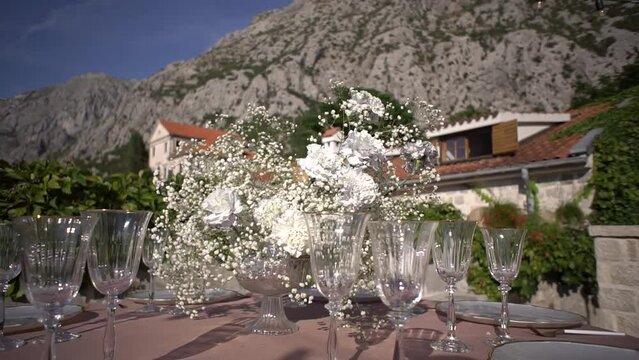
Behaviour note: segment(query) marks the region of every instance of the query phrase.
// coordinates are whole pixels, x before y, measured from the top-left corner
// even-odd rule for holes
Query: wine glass
[[[404,360],[403,343],[403,332],[405,323],[412,315],[413,308],[421,299],[426,276],[428,263],[428,255],[432,242],[434,230],[438,227],[436,222],[402,221],[370,221],[368,225],[368,230],[371,237],[373,256],[373,262],[378,291],[382,301],[390,310],[388,315],[396,330],[396,349],[398,350],[399,360]]]
[[[344,297],[348,295],[356,280],[358,274],[362,243],[364,231],[368,217],[366,213],[306,213],[305,218],[310,237],[310,256],[312,272],[318,289],[329,301],[325,306],[330,315],[329,334],[327,344],[328,359],[333,360],[338,360],[337,345],[337,316],[341,308],[341,303]]]
[[[508,303],[507,299],[510,288],[510,282],[516,278],[520,268],[521,260],[527,229],[523,228],[480,228],[484,240],[489,266],[490,272],[493,278],[499,282],[499,290],[501,294],[501,300],[500,333],[494,338],[488,341],[490,345],[495,346],[514,340],[508,331],[509,320]]]
[[[159,263],[163,256],[163,251],[161,245],[155,238],[155,234],[148,233],[146,237],[143,248],[142,259],[144,263],[148,268],[149,278],[149,296],[147,304],[138,311],[145,313],[157,313],[161,311],[161,308],[154,302],[155,292],[155,286],[154,279]]]
[[[23,340],[15,339],[4,336],[3,330],[5,321],[5,308],[4,299],[9,281],[16,277],[20,273],[22,252],[20,244],[14,236],[14,231],[10,224],[0,223],[0,316],[0,351],[17,348],[25,344]]]
[[[449,303],[446,326],[447,326],[447,333],[445,338],[431,343],[431,347],[436,350],[459,353],[460,352],[469,352],[470,348],[456,337],[456,324],[454,298],[455,284],[463,278],[468,269],[471,259],[472,242],[476,226],[476,222],[468,221],[457,221],[440,222],[435,235],[433,250],[433,257],[438,275],[446,284],[447,291],[449,294]]]
[[[146,211],[135,211],[100,209],[98,210],[88,210],[81,213],[97,217],[97,223],[89,241],[88,262],[89,275],[93,284],[98,291],[106,296],[107,325],[106,326],[103,346],[104,358],[110,360],[115,359],[115,312],[118,302],[118,295],[128,289],[132,284],[137,273],[142,253],[143,242],[148,223],[153,213]]]
[[[95,219],[89,216],[76,217],[36,216],[34,217],[21,217],[13,220],[14,230],[23,246],[23,269],[22,274],[26,284],[26,295],[30,302],[44,312],[44,325],[46,333],[46,347],[45,358],[55,359],[55,329],[59,326],[58,321],[62,308],[70,303],[77,293],[81,283],[87,254],[88,239],[95,224]]]

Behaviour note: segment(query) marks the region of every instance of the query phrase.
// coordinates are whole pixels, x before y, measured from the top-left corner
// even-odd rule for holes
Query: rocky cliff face
[[[455,1],[421,0],[296,0],[289,6],[261,14],[245,29],[228,35],[199,57],[171,64],[150,78],[140,81],[121,80],[95,74],[76,77],[61,85],[34,91],[0,101],[0,157],[8,160],[31,159],[46,157],[64,158],[96,156],[126,141],[132,128],[147,136],[158,119],[165,118],[192,122],[218,111],[240,116],[248,103],[263,103],[275,112],[292,115],[305,109],[308,101],[320,99],[327,91],[330,78],[387,91],[400,98],[417,96],[428,100],[448,112],[459,111],[469,106],[518,111],[554,111],[567,109],[573,93],[572,86],[577,79],[588,82],[616,72],[639,55],[639,35],[636,24],[639,19],[639,3],[620,0],[607,0],[608,14],[600,17],[594,10],[592,3],[584,0],[548,0],[540,13],[529,0],[459,0]]]

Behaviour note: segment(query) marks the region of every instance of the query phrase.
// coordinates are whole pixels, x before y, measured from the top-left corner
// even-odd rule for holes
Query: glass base
[[[57,329],[55,332],[55,342],[57,343],[61,343],[77,339],[81,337],[81,335],[63,330]],[[36,338],[31,341],[34,344],[40,344],[44,343],[46,338],[45,335],[43,335]]]
[[[447,352],[458,353],[466,353],[470,352],[471,348],[462,342],[456,339],[444,339],[440,340],[431,342],[431,347],[435,350]]]
[[[490,346],[494,347],[510,342],[514,341],[514,339],[509,335],[497,335],[497,336],[491,339],[487,340],[488,341],[486,343]]]
[[[25,345],[25,341],[18,339],[13,339],[0,334],[0,351],[9,350],[21,347],[21,346]]]
[[[158,313],[162,311],[162,308],[156,304],[154,303],[147,303],[146,305],[138,310],[138,312],[145,313]]]
[[[294,333],[299,329],[296,324],[287,319],[283,309],[282,298],[278,296],[264,296],[262,300],[260,314],[256,321],[247,327],[250,332],[265,335],[284,335]]]

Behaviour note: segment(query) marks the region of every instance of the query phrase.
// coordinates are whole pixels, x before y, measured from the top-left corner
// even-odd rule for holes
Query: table
[[[135,312],[143,306],[126,299],[121,303],[125,308],[117,310],[116,331],[116,358],[121,360],[234,359],[278,360],[326,359],[325,348],[328,329],[328,314],[321,303],[315,303],[303,308],[286,308],[287,316],[299,325],[300,330],[295,334],[280,336],[266,336],[247,333],[243,327],[254,319],[259,308],[257,298],[244,298],[234,301],[207,305],[205,318],[198,320],[161,314],[151,315]],[[473,348],[469,354],[451,354],[430,350],[429,342],[442,336],[445,331],[445,319],[434,310],[434,302],[421,302],[420,307],[426,312],[411,319],[407,325],[405,347],[407,359],[488,359],[490,349],[484,342],[495,332],[493,326],[464,321],[460,321],[457,329],[459,337]],[[365,317],[355,316],[345,322],[359,327],[340,328],[338,332],[340,359],[365,360],[392,359],[394,350],[394,334],[389,326],[383,326],[378,330],[371,327],[372,317],[383,319],[384,306],[378,303],[363,305],[356,312],[363,309],[373,314]],[[102,339],[104,334],[105,318],[104,304],[90,303],[83,313],[65,323],[63,328],[83,335],[80,339],[56,345],[58,359],[102,359]],[[568,340],[639,349],[639,339],[631,336],[594,336],[558,335],[556,339]],[[41,359],[42,345],[30,344],[19,349],[0,352],[0,360]],[[549,340],[534,334],[530,329],[512,328],[511,334],[519,340]],[[7,335],[18,338],[27,339],[40,335],[42,330]]]

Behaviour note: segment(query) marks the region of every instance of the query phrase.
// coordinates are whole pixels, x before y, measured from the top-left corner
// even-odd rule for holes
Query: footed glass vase
[[[287,318],[283,306],[283,296],[287,293],[292,285],[291,280],[299,278],[298,270],[303,267],[294,266],[300,259],[292,259],[285,254],[271,248],[266,248],[253,258],[248,258],[242,261],[236,271],[236,277],[240,285],[247,290],[262,296],[260,313],[258,317],[248,328],[250,332],[266,335],[284,335],[293,333],[298,330],[298,326]]]

